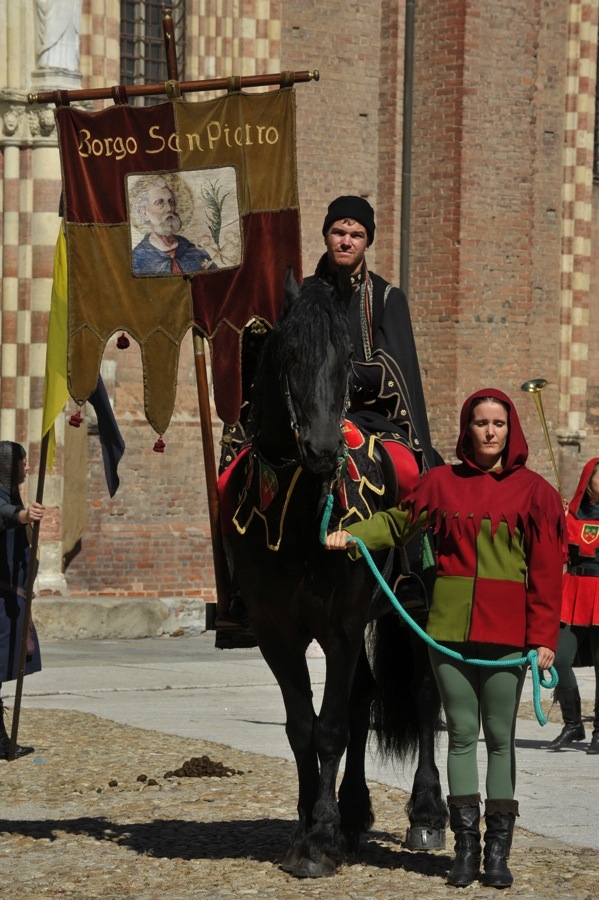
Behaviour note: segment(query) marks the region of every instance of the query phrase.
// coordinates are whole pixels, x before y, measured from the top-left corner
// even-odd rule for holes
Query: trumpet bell
[[[540,419],[556,480],[557,488],[563,500],[564,496],[558,470],[551,443],[546,421],[541,394],[541,390],[549,383],[545,378],[535,378],[527,381],[521,385],[521,390],[532,394],[532,397]]]
[[[537,393],[548,384],[547,380],[543,378],[535,378],[527,381],[521,385],[521,390],[525,392],[533,393]]]

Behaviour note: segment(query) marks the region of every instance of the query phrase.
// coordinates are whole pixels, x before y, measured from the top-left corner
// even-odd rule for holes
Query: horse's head
[[[287,283],[284,309],[273,330],[265,356],[269,361],[270,399],[267,384],[262,383],[262,422],[260,426],[260,445],[272,451],[273,441],[287,442],[287,456],[293,446],[288,438],[293,435],[295,456],[306,469],[323,476],[333,476],[345,449],[341,428],[348,401],[348,377],[351,349],[347,320],[343,305],[336,299],[327,285],[318,281],[311,281],[301,287]],[[284,404],[279,411],[279,428],[282,418],[286,419],[286,435],[275,435],[275,422],[265,414],[269,402],[274,403],[273,382],[278,383]],[[265,421],[270,427],[270,434],[265,434]]]

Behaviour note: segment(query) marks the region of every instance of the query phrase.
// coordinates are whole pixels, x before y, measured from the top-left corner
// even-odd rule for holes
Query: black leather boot
[[[599,754],[599,697],[596,696],[595,701],[594,713],[593,730],[591,740],[586,752],[589,755]]]
[[[227,564],[228,578],[227,588],[228,602],[228,609],[225,616],[216,619],[215,628],[215,648],[220,649],[236,649],[253,648],[258,646],[258,641],[251,625],[249,614],[241,595],[234,564],[232,550],[225,536],[223,540]]]
[[[215,645],[216,649],[244,649],[258,647],[258,641],[252,628],[248,613],[239,594],[230,599],[229,611],[226,619],[216,619]]]
[[[455,836],[455,859],[446,880],[449,885],[462,887],[471,884],[479,875],[481,855],[480,828],[480,805],[481,799],[479,793],[470,795],[452,796],[447,797],[450,816],[449,825]]]
[[[585,732],[581,714],[581,700],[578,688],[560,689],[559,685],[555,690],[555,698],[559,703],[564,723],[564,727],[560,733],[553,741],[549,743],[547,749],[554,750],[560,750],[574,742],[584,740]]]
[[[499,888],[510,887],[513,882],[513,876],[507,864],[511,848],[515,819],[518,815],[518,803],[514,800],[501,800],[487,799],[485,805],[486,829],[484,841],[484,854],[483,859],[484,873],[481,879],[485,885]]]

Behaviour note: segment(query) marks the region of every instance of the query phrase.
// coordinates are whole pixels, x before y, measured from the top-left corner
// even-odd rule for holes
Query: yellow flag
[[[42,439],[49,432],[47,466],[50,470],[54,467],[56,447],[54,422],[63,409],[69,397],[67,386],[67,274],[66,243],[64,231],[61,225],[55,249],[52,293],[48,328],[42,427]]]

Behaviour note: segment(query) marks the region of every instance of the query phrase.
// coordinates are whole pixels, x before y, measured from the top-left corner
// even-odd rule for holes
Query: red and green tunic
[[[565,525],[562,503],[558,493],[545,479],[525,467],[527,448],[512,402],[505,398],[510,407],[510,431],[507,457],[501,470],[484,471],[463,456],[462,441],[467,426],[464,421],[458,444],[458,456],[463,460],[460,464],[437,467],[426,473],[413,493],[397,508],[378,513],[370,520],[353,525],[347,530],[374,550],[407,542],[419,529],[428,528],[437,536],[437,575],[426,632],[434,639],[443,642],[473,641],[522,647],[541,646],[555,649],[559,630]]]

